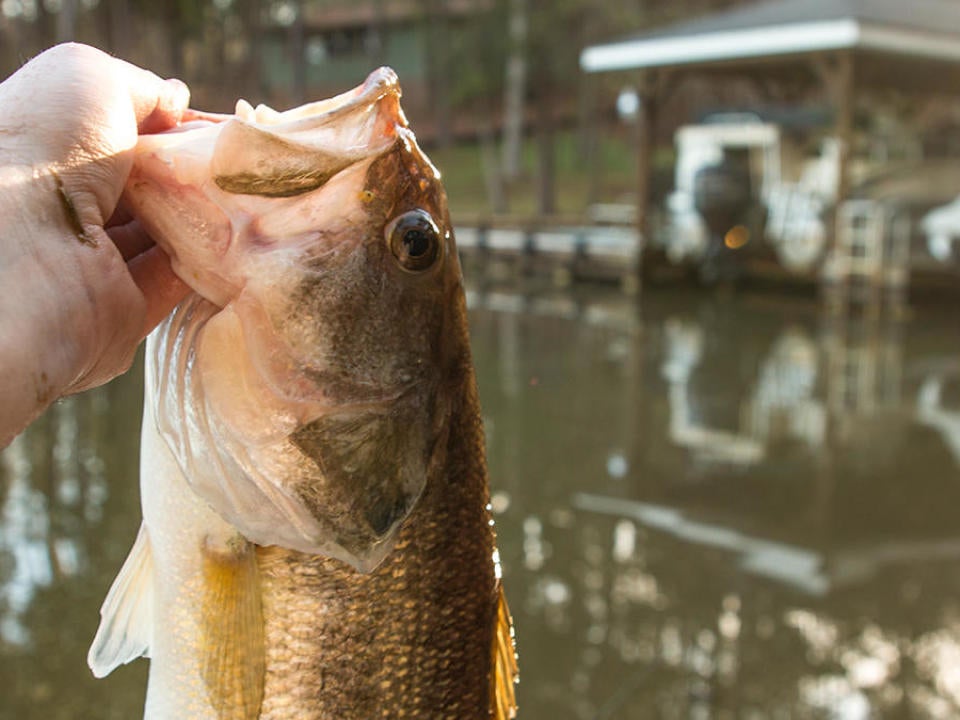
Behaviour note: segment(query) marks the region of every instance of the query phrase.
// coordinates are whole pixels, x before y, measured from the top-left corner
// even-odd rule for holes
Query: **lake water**
[[[635,718],[838,718],[960,718],[960,324],[955,311],[916,308],[887,312],[827,312],[810,300],[647,291],[639,302],[611,291],[566,293],[490,289],[471,292],[474,347],[488,433],[489,455],[505,579],[521,645],[521,720],[623,720]],[[134,373],[99,391],[60,403],[0,456],[0,719],[135,718],[142,707],[147,662],[136,662],[102,681],[93,680],[84,661],[101,602],[135,535],[139,520],[137,474],[140,379]]]

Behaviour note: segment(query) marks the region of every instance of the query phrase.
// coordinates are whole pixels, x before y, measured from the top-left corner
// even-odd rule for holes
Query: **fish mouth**
[[[361,86],[338,96],[281,113],[262,107],[238,106],[237,115],[225,122],[216,142],[211,160],[211,170],[215,184],[226,193],[276,198],[291,197],[320,188],[341,171],[356,163],[376,156],[387,150],[408,125],[399,103],[401,93],[397,74],[387,67],[372,72]]]
[[[407,128],[408,124],[399,103],[402,93],[397,73],[391,68],[384,66],[372,71],[362,84],[353,89],[336,96],[305,105],[289,111],[279,113],[278,120],[291,122],[290,130],[294,132],[311,129],[321,124],[338,121],[342,116],[376,107],[378,111],[390,125]]]
[[[409,126],[398,103],[402,93],[397,73],[391,67],[383,66],[371,72],[362,84],[336,96],[311,103],[286,111],[276,111],[262,104],[255,108],[246,101],[238,101],[235,113],[231,114],[210,112],[189,108],[182,115],[182,125],[194,122],[223,123],[235,119],[262,124],[303,123],[298,129],[308,129],[320,123],[332,121],[339,115],[358,108],[371,107],[384,98],[392,97],[397,101],[393,121],[401,127]]]
[[[341,188],[329,180],[353,169],[361,173],[362,165],[389,151],[409,125],[400,105],[401,89],[396,72],[383,66],[372,72],[361,85],[340,95],[282,112],[240,101],[236,113],[227,115],[188,110],[179,129],[139,137],[122,202],[170,257],[176,274],[200,295],[222,308],[237,296],[250,278],[249,252],[283,248],[321,230],[329,208],[341,208],[351,197],[346,181]],[[297,201],[312,191],[319,191],[294,213],[286,199]]]

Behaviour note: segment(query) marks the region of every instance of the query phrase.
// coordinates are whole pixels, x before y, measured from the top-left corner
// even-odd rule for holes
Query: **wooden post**
[[[296,0],[294,7],[296,11],[295,19],[289,29],[289,50],[293,67],[292,105],[296,106],[305,103],[307,92],[307,63],[305,55],[306,32],[305,28],[306,22],[304,15],[305,9],[305,0]]]
[[[640,106],[638,110],[637,171],[636,219],[641,251],[650,235],[651,228],[649,220],[651,157],[655,142],[655,127],[658,107],[658,79],[656,70],[648,70],[642,75],[638,84],[638,95],[640,99]]]
[[[839,146],[838,173],[837,206],[848,198],[850,188],[850,162],[853,152],[853,118],[855,103],[855,95],[853,59],[851,53],[843,53],[838,56],[831,90],[836,111],[835,131]]]
[[[855,92],[853,55],[849,52],[843,52],[838,54],[812,56],[812,66],[823,85],[830,102],[835,110],[834,134],[838,144],[837,190],[835,199],[833,225],[826,249],[826,255],[828,259],[834,256],[840,231],[841,207],[850,194],[850,161],[853,153]]]
[[[597,86],[598,82],[595,76],[590,74],[581,74],[579,86],[579,117],[578,142],[580,159],[588,169],[587,210],[599,201],[601,181],[601,170],[597,112]]]

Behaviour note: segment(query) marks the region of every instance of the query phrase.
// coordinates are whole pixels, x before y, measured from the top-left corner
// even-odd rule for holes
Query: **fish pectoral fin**
[[[217,709],[217,720],[253,720],[259,717],[263,694],[265,671],[265,646],[260,581],[254,545],[239,537],[225,550],[203,547],[203,589],[200,620],[201,671],[211,706]]]
[[[152,639],[153,577],[152,556],[146,528],[141,524],[136,540],[129,554],[108,593],[101,608],[101,622],[88,654],[88,664],[96,677],[103,678],[121,664],[125,664],[141,656],[148,656]]]
[[[493,640],[490,685],[490,717],[494,720],[509,720],[517,717],[517,708],[515,686],[519,678],[518,666],[513,623],[506,601],[502,585],[497,590],[497,600],[494,635]]]

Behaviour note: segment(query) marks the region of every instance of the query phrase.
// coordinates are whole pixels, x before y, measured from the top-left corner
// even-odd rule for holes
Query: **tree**
[[[448,146],[452,140],[451,76],[451,44],[450,31],[451,19],[449,15],[446,0],[423,0],[423,23],[427,72],[427,85],[429,89],[429,103],[433,110],[436,141],[441,146]]]
[[[502,174],[506,181],[516,180],[520,173],[522,139],[525,115],[528,56],[527,40],[528,32],[528,0],[508,0],[508,13],[507,17],[509,44],[506,66],[503,135]]]

